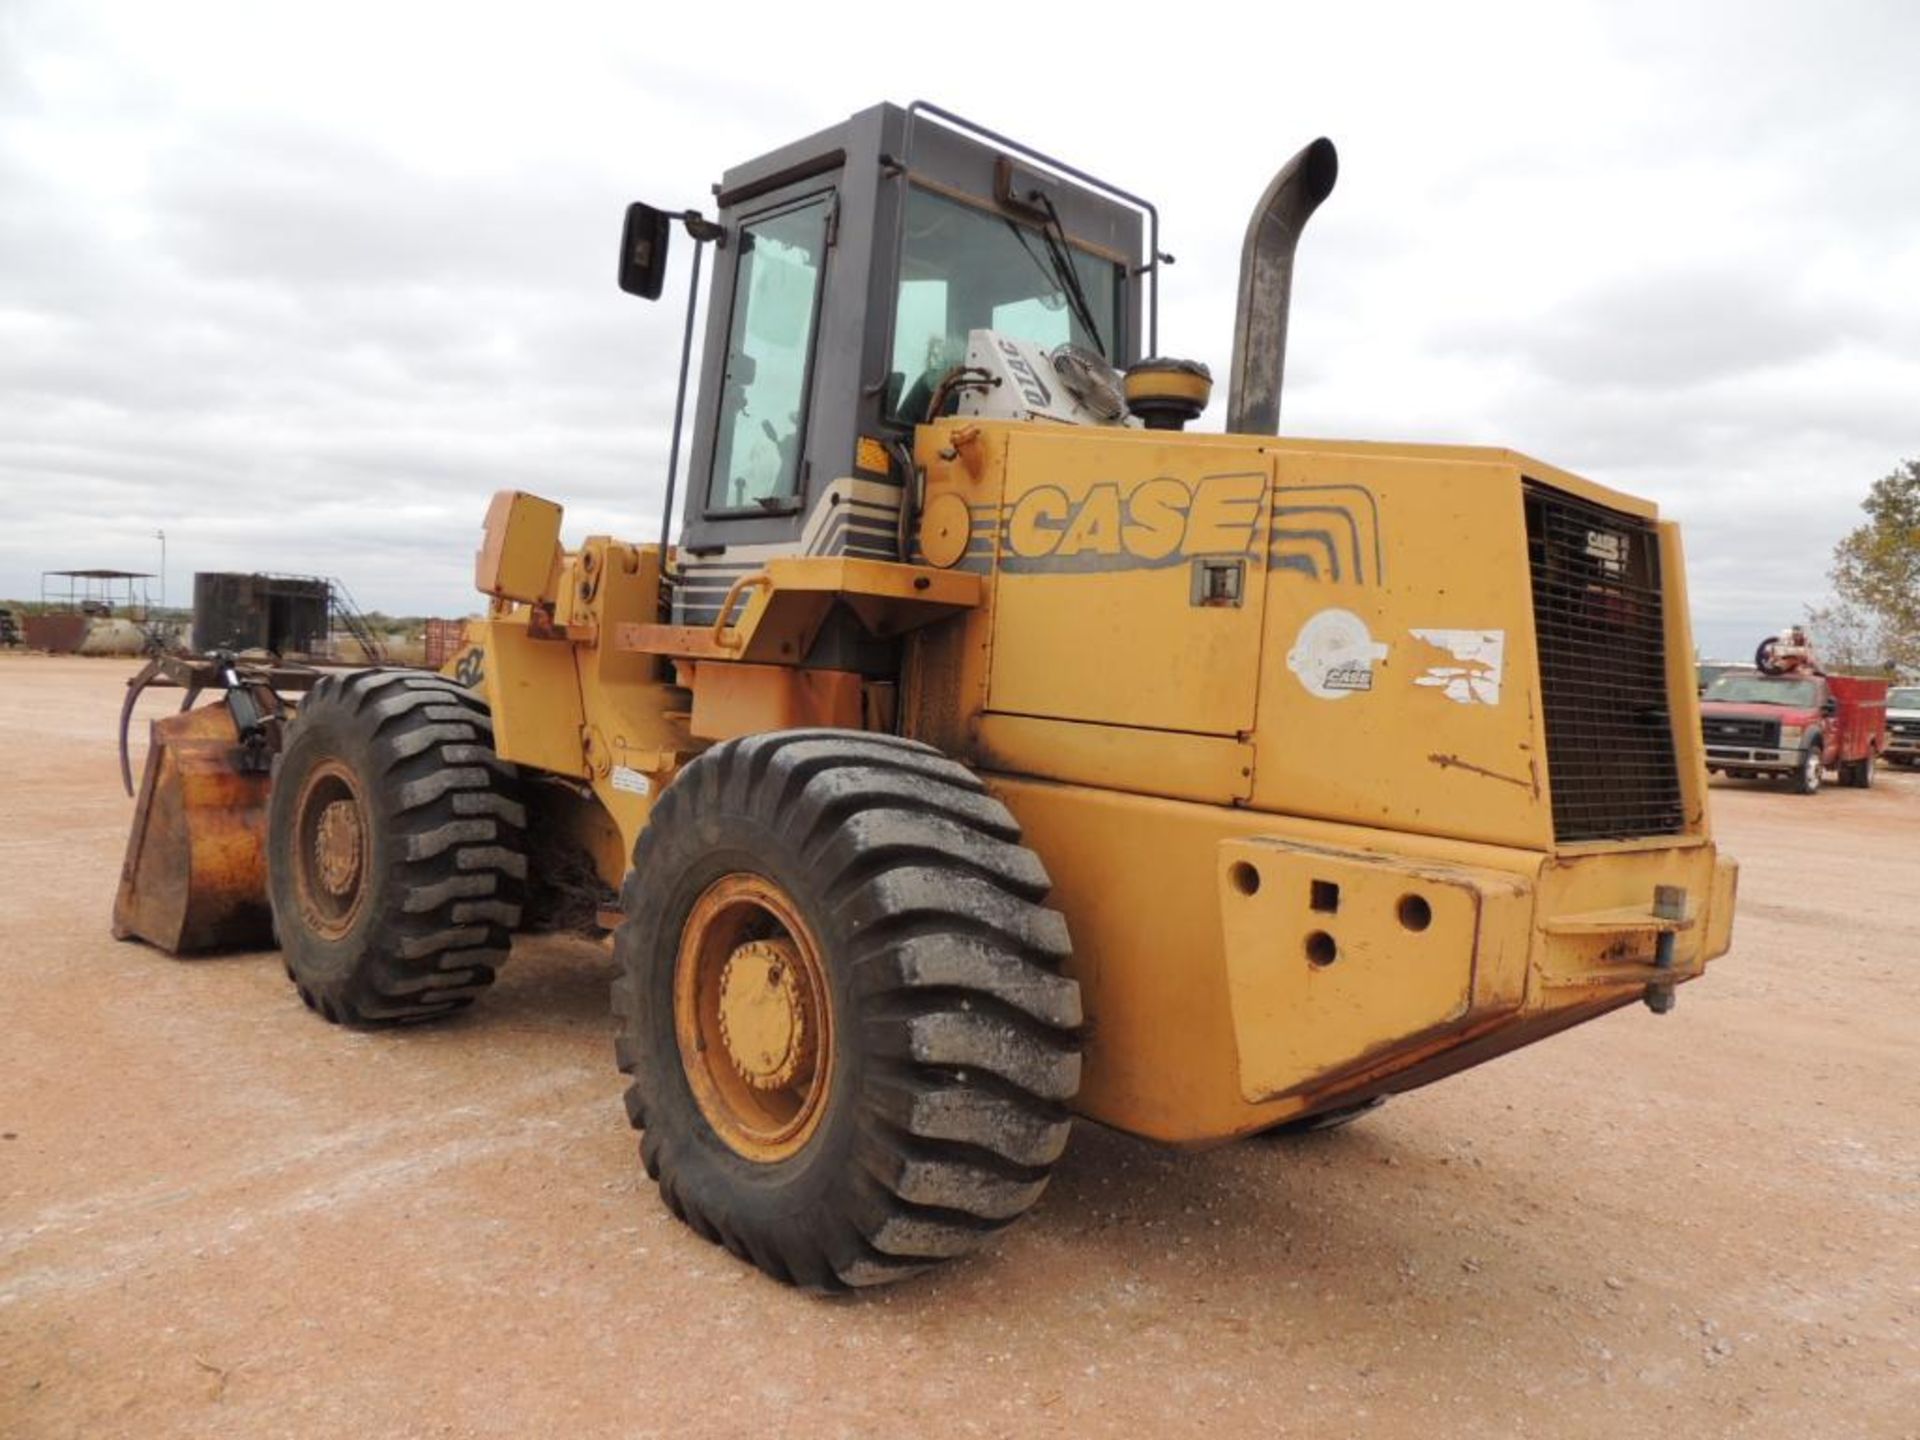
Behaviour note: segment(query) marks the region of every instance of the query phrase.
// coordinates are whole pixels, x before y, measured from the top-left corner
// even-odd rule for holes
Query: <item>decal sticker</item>
[[[1125,489],[1119,482],[1101,482],[1078,496],[1055,484],[1040,484],[1024,492],[1008,507],[1002,528],[1000,567],[1008,573],[1097,572],[1176,567],[1199,555],[1254,555],[1267,496],[1267,478],[1263,473],[1210,475],[1193,484],[1171,477],[1154,477]]]
[[[1274,571],[1299,573],[1310,580],[1362,586],[1381,583],[1385,573],[1377,501],[1370,490],[1358,485],[1291,485],[1283,482],[1275,494],[1269,536],[1269,561]]]
[[[1337,608],[1320,611],[1305,622],[1285,662],[1309,693],[1321,699],[1340,700],[1353,693],[1372,690],[1374,663],[1386,659],[1388,646],[1373,640],[1364,620],[1353,612]]]
[[[1619,577],[1626,573],[1630,552],[1630,536],[1626,533],[1591,529],[1586,532],[1585,555],[1599,562],[1601,569],[1610,576]]]
[[[1049,406],[1052,400],[1051,392],[1018,345],[1004,337],[996,337],[1008,368],[1028,405],[1043,409]]]
[[[453,676],[457,683],[469,689],[479,689],[485,677],[485,650],[476,646],[461,656],[454,667]]]
[[[1436,688],[1454,703],[1498,705],[1500,698],[1505,636],[1503,630],[1412,629],[1412,636],[1450,654],[1455,663],[1434,665],[1414,679],[1417,686]]]
[[[1279,573],[1342,586],[1373,586],[1384,579],[1384,556],[1378,503],[1371,491],[1359,485],[1272,485],[1265,472],[1230,472],[1185,479],[1164,475],[1099,481],[1083,489],[1044,481],[1016,494],[1005,506],[970,506],[970,536],[963,568],[986,568],[989,560],[1009,574],[1093,573],[1176,567],[1197,556],[1242,556]]]
[[[643,796],[649,795],[652,787],[650,779],[643,773],[625,766],[616,765],[611,769],[611,787],[618,791]]]

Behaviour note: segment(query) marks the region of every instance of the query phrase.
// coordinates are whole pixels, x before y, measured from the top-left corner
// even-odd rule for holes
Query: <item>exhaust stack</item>
[[[1334,144],[1322,136],[1303,148],[1278,172],[1266,190],[1245,234],[1241,261],[1227,424],[1229,434],[1277,434],[1278,428],[1295,249],[1307,220],[1333,190],[1339,168]]]

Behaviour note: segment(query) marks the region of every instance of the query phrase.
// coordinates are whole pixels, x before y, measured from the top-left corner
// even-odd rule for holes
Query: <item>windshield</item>
[[[1077,248],[1067,249],[1096,334],[1091,334],[1058,277],[1045,233],[996,214],[917,187],[908,192],[894,325],[891,418],[917,424],[922,419],[933,388],[949,369],[964,362],[968,332],[983,327],[1049,347],[1069,342],[1104,352],[1111,361],[1124,354],[1118,313],[1123,282],[1122,267]]]
[[[1705,693],[1705,700],[1735,703],[1758,704],[1811,708],[1819,704],[1819,684],[1810,680],[1773,679],[1755,675],[1739,676],[1727,675],[1714,680]]]
[[[1891,690],[1888,696],[1888,708],[1893,709],[1907,709],[1920,710],[1920,687],[1899,687]]]

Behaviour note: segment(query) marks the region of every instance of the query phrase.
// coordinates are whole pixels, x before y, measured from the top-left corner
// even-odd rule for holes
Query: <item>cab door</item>
[[[828,172],[742,202],[729,214],[723,243],[718,247],[680,543],[680,576],[672,602],[676,624],[711,624],[731,586],[771,557],[799,551],[818,470],[835,473],[814,459],[834,445],[832,345],[838,193],[838,172]]]
[[[835,193],[827,188],[777,205],[742,222],[737,229],[733,293],[706,477],[705,517],[762,517],[801,509],[815,349]]]

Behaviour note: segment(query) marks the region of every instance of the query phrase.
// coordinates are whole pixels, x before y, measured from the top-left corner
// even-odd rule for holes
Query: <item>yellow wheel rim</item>
[[[744,1157],[764,1164],[786,1159],[800,1151],[820,1126],[832,1077],[834,1045],[830,991],[818,944],[787,893],[763,876],[739,871],[715,880],[697,899],[682,931],[674,975],[674,1020],[677,1045],[694,1097],[709,1124],[729,1147]]]

